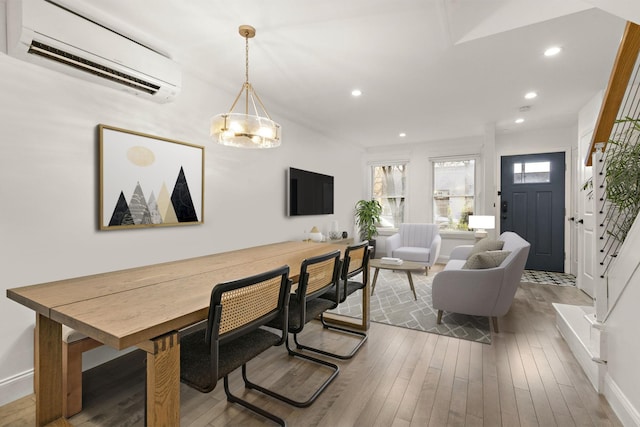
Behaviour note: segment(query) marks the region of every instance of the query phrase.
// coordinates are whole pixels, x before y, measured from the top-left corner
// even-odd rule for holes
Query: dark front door
[[[501,232],[512,230],[531,243],[526,269],[534,270],[564,272],[564,266],[565,167],[565,153],[554,153],[508,156],[501,157],[501,179],[500,224]]]

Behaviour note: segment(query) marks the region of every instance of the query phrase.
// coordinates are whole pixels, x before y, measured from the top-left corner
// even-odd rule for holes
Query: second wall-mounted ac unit
[[[161,103],[170,101],[180,93],[181,81],[181,70],[179,64],[166,56],[136,41],[122,35],[115,29],[106,27],[78,13],[70,11],[52,1],[44,0],[6,0],[7,36],[7,53],[11,56],[68,74],[138,95]]]

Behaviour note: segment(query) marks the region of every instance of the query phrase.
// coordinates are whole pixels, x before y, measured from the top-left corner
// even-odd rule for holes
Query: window
[[[381,217],[381,226],[386,227],[398,227],[404,220],[404,213],[406,190],[406,177],[407,163],[383,165],[376,165],[371,167],[372,175],[372,198],[379,201],[383,209]]]
[[[437,160],[433,162],[434,180],[433,206],[434,222],[439,225],[440,229],[451,230],[468,230],[468,216],[474,213],[475,203],[475,172],[476,160],[466,159]]]
[[[550,174],[551,162],[546,161],[544,162],[514,163],[514,175],[513,182],[514,184],[535,183],[550,183]]]

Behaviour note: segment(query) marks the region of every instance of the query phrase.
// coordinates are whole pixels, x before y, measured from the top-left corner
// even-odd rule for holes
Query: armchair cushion
[[[465,269],[482,269],[498,267],[506,258],[511,252],[509,251],[494,250],[490,251],[485,251],[473,254],[469,257],[465,263],[462,268]]]
[[[405,260],[411,260],[422,259],[427,260],[429,257],[429,248],[423,247],[400,247],[393,252],[394,257],[399,258]]]

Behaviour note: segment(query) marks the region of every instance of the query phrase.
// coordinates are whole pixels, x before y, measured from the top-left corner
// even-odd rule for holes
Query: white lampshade
[[[280,125],[268,118],[255,115],[242,114],[238,113],[227,113],[217,115],[213,117],[211,125],[211,135],[219,144],[241,148],[271,148],[280,146]]]
[[[468,224],[469,228],[478,230],[495,229],[495,216],[489,215],[470,215]]]

